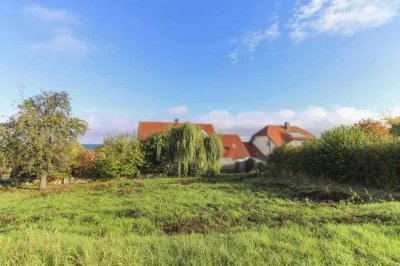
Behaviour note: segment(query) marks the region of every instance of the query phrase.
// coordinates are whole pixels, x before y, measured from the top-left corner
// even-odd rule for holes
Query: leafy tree
[[[398,117],[386,117],[385,120],[390,126],[390,134],[396,137],[400,137],[400,116]]]
[[[204,144],[206,155],[207,169],[207,173],[210,175],[215,175],[220,173],[220,165],[221,159],[223,155],[223,150],[222,143],[218,135],[217,134],[213,134],[213,135],[205,137],[204,140]]]
[[[77,141],[77,137],[84,134],[88,127],[86,122],[72,116],[69,95],[65,92],[44,92],[39,95],[35,96],[23,101],[17,108],[18,112],[14,115],[2,126],[1,135],[1,140],[8,159],[11,163],[11,167],[18,170],[18,175],[28,174],[31,175],[36,175],[40,178],[39,189],[45,190],[47,182],[47,176],[52,173],[65,170],[69,162],[69,146]]]
[[[141,145],[144,158],[144,162],[141,170],[143,173],[160,174],[164,174],[168,173],[171,166],[169,161],[166,157],[166,153],[165,151],[169,135],[166,131],[163,133],[157,133],[153,134],[146,139],[141,142]]]
[[[371,135],[373,137],[375,136],[380,137],[389,136],[390,132],[388,128],[382,122],[372,119],[364,119],[354,124],[355,127],[360,129],[366,133]]]
[[[190,123],[186,123],[181,126],[176,128],[170,128],[165,132],[152,135],[143,142],[146,164],[145,170],[152,173],[152,167],[158,172],[170,175],[171,174],[180,176],[197,175],[202,175],[206,174],[213,175],[219,173],[220,167],[220,160],[222,156],[222,145],[220,139],[217,135],[208,136],[197,126]]]
[[[96,174],[101,177],[119,177],[123,176],[132,177],[140,174],[140,167],[143,163],[143,156],[139,141],[133,136],[132,136],[122,134],[114,137],[107,137],[102,145],[97,150],[97,155],[95,159]]]
[[[0,178],[3,172],[4,173],[8,171],[8,165],[5,154],[4,153],[0,151]]]
[[[70,177],[73,173],[73,171],[76,167],[79,162],[78,161],[78,157],[84,150],[83,145],[77,140],[70,143],[66,146],[65,153],[66,162],[63,167],[52,172],[48,175],[53,179],[59,179],[66,178]]]

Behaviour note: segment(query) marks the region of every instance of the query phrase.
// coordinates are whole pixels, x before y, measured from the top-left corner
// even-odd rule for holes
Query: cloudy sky
[[[400,116],[400,0],[285,0],[189,1],[185,0],[133,1],[65,1],[24,1],[0,0],[0,117],[14,113],[13,105],[21,99],[37,94],[42,90],[63,90],[70,93],[74,114],[88,121],[92,130],[81,140],[86,143],[99,143],[105,135],[136,131],[138,120],[154,120],[171,121],[175,119],[214,123],[219,132],[238,133],[245,139],[266,124],[278,124],[289,121],[316,133],[336,125],[352,123],[362,118],[379,118],[382,112]]]

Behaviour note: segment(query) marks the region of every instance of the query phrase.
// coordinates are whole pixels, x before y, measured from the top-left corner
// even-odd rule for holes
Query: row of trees
[[[337,181],[352,181],[365,184],[369,184],[385,188],[392,187],[400,187],[400,141],[397,129],[397,125],[398,119],[391,119],[393,126],[389,128],[379,121],[369,119],[360,121],[352,126],[341,126],[324,132],[318,140],[306,142],[304,146],[300,148],[295,148],[286,146],[276,149],[269,159],[271,168],[276,172],[287,174],[305,174],[310,176],[330,178]]]
[[[195,125],[187,123],[178,128],[170,128],[166,132],[154,135],[145,141],[140,142],[134,136],[122,135],[106,138],[101,146],[95,151],[86,151],[78,141],[78,137],[84,135],[88,128],[87,123],[71,115],[70,99],[66,92],[45,92],[39,95],[23,101],[17,108],[17,113],[8,119],[8,121],[0,126],[0,172],[4,169],[12,168],[12,176],[38,176],[40,180],[39,186],[41,190],[45,189],[48,176],[65,176],[72,175],[79,176],[104,177],[137,176],[142,173],[159,173],[167,175],[187,176],[192,175],[214,175],[219,173],[222,150],[222,143],[217,135],[209,136],[205,134]]]

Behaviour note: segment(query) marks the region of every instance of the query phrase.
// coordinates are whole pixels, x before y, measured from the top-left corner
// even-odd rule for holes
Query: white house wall
[[[267,136],[256,136],[254,140],[253,139],[253,143],[264,155],[268,156],[273,150],[276,146],[273,143]],[[270,146],[267,144],[270,143]]]

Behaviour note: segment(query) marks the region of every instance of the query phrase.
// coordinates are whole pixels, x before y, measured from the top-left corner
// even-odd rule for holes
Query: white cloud
[[[267,42],[271,42],[275,40],[281,36],[281,33],[279,29],[279,22],[275,22],[265,29],[261,30],[253,31],[248,32],[243,38],[239,39],[234,38],[231,42],[234,48],[232,52],[228,56],[232,63],[237,63],[238,59],[241,54],[246,53],[253,54],[261,44]]]
[[[284,109],[269,113],[258,111],[251,111],[235,114],[222,110],[213,111],[207,114],[192,119],[192,122],[212,123],[218,132],[223,133],[232,133],[239,134],[244,141],[249,139],[253,134],[265,126],[270,124],[283,125],[285,121],[289,121],[292,125],[296,125],[308,130],[318,136],[322,132],[333,127],[343,124],[348,125],[352,124],[360,120],[369,118],[378,119],[382,118],[382,113],[389,114],[393,116],[400,116],[400,106],[395,107],[380,111],[374,111],[349,107],[337,107],[330,110],[321,107],[311,106],[303,110],[298,112],[288,109]],[[86,144],[93,144],[102,143],[104,137],[115,135],[122,133],[136,133],[138,121],[133,119],[115,115],[104,115],[97,112],[87,112],[78,116],[89,123],[90,129],[88,133],[82,138],[82,142]]]
[[[35,4],[33,5],[29,5],[25,8],[25,12],[30,15],[43,21],[48,22],[56,22],[75,23],[78,21],[74,15],[70,12],[68,10],[60,9],[54,9],[45,7]]]
[[[78,37],[75,31],[75,27],[78,26],[78,20],[70,11],[63,9],[53,9],[38,5],[29,5],[24,10],[27,15],[41,20],[47,23],[46,25],[49,26],[52,32],[52,36],[47,40],[34,43],[30,45],[30,48],[35,51],[54,51],[75,53],[81,55],[86,55],[90,50],[88,43],[84,40]]]
[[[7,121],[10,116],[11,115],[8,115],[0,113],[0,123],[3,123]]]
[[[228,56],[232,63],[237,63],[239,55],[239,51],[238,48],[235,48],[234,51],[229,54],[229,56]]]
[[[189,110],[187,106],[183,105],[179,106],[177,106],[168,108],[167,111],[169,115],[175,115],[182,116],[188,113],[188,109]]]
[[[82,143],[87,144],[97,144],[103,142],[104,137],[117,135],[122,133],[131,134],[136,133],[137,126],[137,122],[136,120],[120,116],[112,115],[106,115],[100,114],[96,112],[88,112],[78,115],[78,116],[89,124],[89,130],[85,136],[81,139]]]
[[[279,25],[277,21],[275,23],[268,27],[267,29],[263,30],[255,31],[248,33],[248,34],[243,40],[243,44],[246,49],[250,52],[255,52],[257,48],[262,42],[267,41],[272,41],[280,37]]]
[[[346,36],[350,36],[357,32],[372,28],[379,27],[392,21],[394,17],[398,15],[400,11],[400,0],[310,0],[304,4],[299,4],[289,25],[291,29],[290,37],[298,42],[309,37],[324,33],[328,33]]]
[[[242,136],[244,140],[248,139],[250,136],[263,127],[268,124],[283,124],[286,120],[293,124],[302,127],[318,135],[325,130],[343,124],[347,125],[352,124],[362,119],[371,118],[380,119],[382,112],[378,112],[367,110],[359,109],[352,107],[338,107],[330,110],[320,107],[311,106],[299,113],[289,109],[285,109],[270,113],[255,111],[245,112],[237,114],[232,114],[226,111],[213,111],[203,116],[198,117],[197,121],[204,122],[213,123],[217,130],[224,133],[236,133]],[[400,107],[396,107],[385,110],[393,115],[400,115]]]
[[[62,30],[58,30],[48,41],[36,43],[31,45],[31,49],[38,51],[62,51],[71,52],[83,55],[87,54],[90,50],[89,45],[84,41],[75,36],[74,32],[70,29],[64,29]]]

